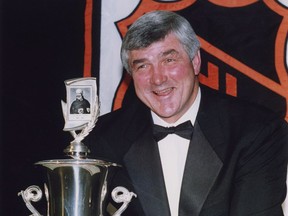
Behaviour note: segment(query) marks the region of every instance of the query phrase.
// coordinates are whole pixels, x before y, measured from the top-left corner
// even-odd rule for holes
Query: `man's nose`
[[[150,82],[156,85],[160,85],[165,82],[167,81],[167,75],[165,71],[162,67],[154,67],[152,71],[151,78]]]

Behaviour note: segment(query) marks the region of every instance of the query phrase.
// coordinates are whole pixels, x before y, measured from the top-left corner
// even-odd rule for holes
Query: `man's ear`
[[[201,60],[200,51],[199,49],[196,54],[192,60],[192,64],[194,69],[194,74],[197,75],[200,73],[201,64]]]

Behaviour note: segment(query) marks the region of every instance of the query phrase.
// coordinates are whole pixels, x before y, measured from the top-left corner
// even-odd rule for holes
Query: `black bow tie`
[[[163,127],[159,125],[154,125],[153,128],[153,134],[154,138],[157,142],[164,138],[169,134],[173,134],[174,133],[181,137],[185,138],[190,140],[192,136],[193,130],[193,126],[191,123],[191,121],[187,121],[175,127]]]

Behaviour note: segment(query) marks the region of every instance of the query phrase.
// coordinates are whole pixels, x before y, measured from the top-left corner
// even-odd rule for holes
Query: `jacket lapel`
[[[130,149],[125,155],[123,162],[125,167],[126,168],[131,179],[137,195],[137,198],[140,202],[146,215],[153,216],[165,215],[169,216],[170,213],[162,169],[159,152],[157,143],[154,140],[152,134],[152,126],[151,128],[152,121],[151,116],[149,111],[149,115],[146,115],[146,119],[142,121],[139,128],[139,122],[137,122],[138,126],[138,130],[137,133],[135,130],[136,125],[131,125],[130,130],[130,134],[129,138],[133,137],[132,138],[131,142],[133,142]],[[139,129],[141,127],[140,132]]]
[[[212,187],[220,171],[223,164],[210,145],[203,134],[200,127],[198,123],[196,122],[194,127],[194,131],[192,140],[189,147],[182,184],[180,202],[179,211],[179,215],[182,216],[191,215],[195,216],[199,215],[202,207],[206,199],[208,194]]]

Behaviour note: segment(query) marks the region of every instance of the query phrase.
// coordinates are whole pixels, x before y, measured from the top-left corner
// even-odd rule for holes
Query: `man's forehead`
[[[139,51],[138,53],[135,49],[134,56],[133,53],[130,57],[132,65],[133,64],[137,64],[142,62],[147,61],[152,58],[154,59],[157,58],[162,58],[164,57],[177,55],[180,53],[177,50],[173,49],[166,49],[168,50],[159,51],[158,53],[150,54],[145,54],[140,52],[142,51],[138,50]]]
[[[169,55],[172,49],[173,51],[173,49],[178,52],[181,50],[183,50],[183,46],[179,40],[175,35],[171,34],[162,40],[154,42],[148,46],[146,47],[142,47],[138,49],[136,49],[130,50],[130,57],[134,55],[141,54],[150,53],[154,53],[158,55],[165,55],[168,53]]]

